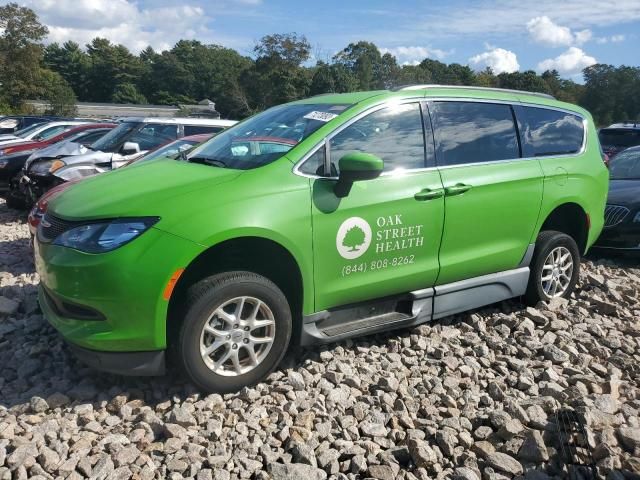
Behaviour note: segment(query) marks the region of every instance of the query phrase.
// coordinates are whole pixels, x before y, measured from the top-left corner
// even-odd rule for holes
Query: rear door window
[[[437,161],[439,166],[447,166],[515,159],[520,157],[520,153],[516,127],[512,110],[510,105],[475,102],[442,101],[430,104],[431,117],[434,122]]]
[[[584,127],[582,118],[577,115],[566,112],[550,109],[524,106],[518,108],[524,156],[529,157],[554,156],[578,153],[582,148],[584,137]]]

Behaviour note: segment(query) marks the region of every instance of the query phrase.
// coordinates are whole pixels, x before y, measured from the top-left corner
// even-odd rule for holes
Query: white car
[[[89,122],[83,121],[53,121],[51,122],[43,123],[32,125],[21,130],[17,131],[12,134],[8,134],[0,135],[0,146],[16,143],[20,143],[28,141],[42,141],[72,128],[75,126]]]

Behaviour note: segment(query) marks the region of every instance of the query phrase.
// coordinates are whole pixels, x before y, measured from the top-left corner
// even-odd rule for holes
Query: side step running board
[[[423,289],[396,296],[329,309],[304,317],[300,340],[302,346],[314,344],[330,343],[355,336],[361,336],[401,328],[411,327],[433,320],[525,294],[530,271],[527,265],[515,269],[481,276],[447,284]]]
[[[398,312],[391,312],[376,316],[357,320],[351,322],[338,324],[334,326],[327,327],[320,330],[326,337],[334,337],[346,333],[357,334],[361,331],[365,331],[373,329],[379,326],[392,327],[393,324],[405,322],[412,319],[414,317]]]

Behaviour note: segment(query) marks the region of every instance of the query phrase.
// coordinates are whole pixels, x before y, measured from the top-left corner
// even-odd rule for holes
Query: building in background
[[[76,102],[77,117],[102,118],[111,118],[136,116],[149,117],[162,117],[195,116],[203,118],[220,118],[220,114],[215,108],[215,102],[205,99],[195,105],[182,104],[177,106],[167,105],[118,104],[110,103]],[[34,113],[41,114],[45,113],[50,107],[49,102],[45,100],[28,100],[24,103],[30,107]]]

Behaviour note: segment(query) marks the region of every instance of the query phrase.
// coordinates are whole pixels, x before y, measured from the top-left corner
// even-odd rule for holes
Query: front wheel
[[[534,305],[539,301],[548,301],[554,298],[568,298],[574,289],[579,277],[580,261],[580,254],[576,243],[573,238],[563,233],[555,231],[543,231],[538,236],[530,268],[531,272],[525,296],[526,302],[530,305]]]
[[[292,323],[290,307],[283,293],[274,283],[262,276],[248,272],[229,272],[212,276],[199,282],[188,290],[186,312],[178,340],[178,355],[184,370],[193,383],[204,391],[222,393],[232,392],[256,383],[265,378],[280,362],[285,353],[291,337]]]

